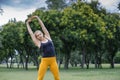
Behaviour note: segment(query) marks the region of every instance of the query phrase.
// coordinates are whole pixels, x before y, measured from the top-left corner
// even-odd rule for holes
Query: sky
[[[0,0],[0,6],[4,11],[5,12],[1,15],[0,16],[0,26],[4,25],[4,24],[8,23],[9,19],[13,18],[11,19],[16,18],[17,21],[25,21],[26,18],[27,20],[27,15],[31,14],[33,12],[38,8],[42,7],[46,7],[48,5],[45,4],[45,0]]]
[[[0,15],[0,26],[4,25],[5,24],[10,20],[8,19],[15,18],[16,18],[17,21],[25,21],[27,19],[27,15],[31,14],[33,12],[38,8],[42,7],[46,7],[47,5],[45,3],[46,0],[0,0],[0,8],[1,6],[4,11],[3,15]],[[120,0],[99,0],[99,1],[102,5],[104,7],[109,11],[111,12],[115,12],[119,11],[117,9],[117,5],[120,1]]]

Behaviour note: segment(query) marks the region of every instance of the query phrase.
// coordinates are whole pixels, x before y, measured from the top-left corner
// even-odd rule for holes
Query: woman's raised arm
[[[31,19],[29,18],[26,23],[27,27],[27,29],[33,41],[36,46],[40,47],[39,40],[37,40],[29,24],[31,21]]]
[[[31,18],[37,18],[42,29],[45,35],[45,37],[49,38],[51,41],[51,38],[49,32],[42,21],[38,16],[34,16]]]

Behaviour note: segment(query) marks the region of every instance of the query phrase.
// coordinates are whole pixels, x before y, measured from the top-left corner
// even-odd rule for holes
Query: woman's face
[[[40,31],[38,31],[35,35],[37,39],[42,40],[43,36],[43,33]]]

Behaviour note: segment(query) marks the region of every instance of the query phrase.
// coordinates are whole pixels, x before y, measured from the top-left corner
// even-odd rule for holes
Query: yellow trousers
[[[49,66],[51,72],[52,72],[53,75],[55,80],[60,80],[58,66],[56,61],[56,57],[49,57],[47,58],[42,58],[41,61],[38,72],[38,80],[43,80],[45,73]]]

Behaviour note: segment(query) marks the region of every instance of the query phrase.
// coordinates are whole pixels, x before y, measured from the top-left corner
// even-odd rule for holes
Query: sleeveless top
[[[45,43],[41,43],[40,51],[41,49],[43,53],[42,54],[43,59],[45,57],[54,57],[55,55],[55,50],[54,45],[52,41],[48,40],[49,41]]]

